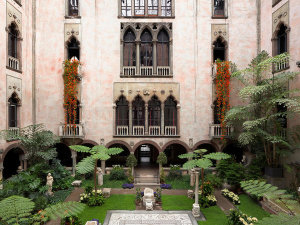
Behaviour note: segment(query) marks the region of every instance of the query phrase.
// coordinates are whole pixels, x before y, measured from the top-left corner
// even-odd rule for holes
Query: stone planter
[[[283,177],[283,168],[277,168],[269,167],[265,167],[265,175],[273,178],[279,178]]]

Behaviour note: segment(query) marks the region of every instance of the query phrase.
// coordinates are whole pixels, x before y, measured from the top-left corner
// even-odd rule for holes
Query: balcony
[[[168,66],[158,66],[157,69],[157,76],[170,76],[170,67]]]
[[[160,136],[160,132],[161,134],[160,129],[161,131],[160,127],[161,126],[149,126],[149,135],[154,136]]]
[[[176,126],[166,126],[163,128],[160,127],[162,126],[149,126],[148,131],[148,133],[146,133],[145,126],[133,126],[132,129],[132,134],[128,131],[130,131],[130,127],[128,126],[116,126],[116,131],[115,136],[122,137],[131,137],[138,136],[136,137],[143,136],[162,137],[170,137],[174,136],[178,137],[177,128]],[[161,132],[164,131],[164,134]]]
[[[15,70],[20,70],[20,63],[18,59],[11,56],[8,56],[8,67]]]
[[[273,64],[273,72],[276,73],[284,70],[289,69],[289,57],[284,57],[286,58],[282,58],[279,62]]]
[[[175,126],[165,126],[165,135],[168,136],[176,136],[177,134],[177,127]]]
[[[20,129],[21,128],[15,127],[9,127],[8,130],[8,132],[6,140],[9,141],[13,141],[18,139],[16,137],[19,135]]]
[[[126,76],[135,76],[136,74],[136,67],[132,66],[124,66],[123,69],[123,75]]]
[[[133,126],[133,136],[143,136],[144,134],[144,126]]]
[[[129,129],[128,126],[117,126],[116,132],[117,136],[125,136],[129,135],[129,131],[128,133]]]
[[[141,66],[140,71],[140,75],[143,76],[152,76],[153,74],[153,67],[151,66]]]
[[[82,124],[77,124],[76,126],[68,124],[66,125],[60,125],[59,128],[59,136],[62,138],[84,138],[84,129]]]
[[[233,132],[233,127],[231,126],[227,126],[225,130],[225,132],[224,134],[221,128],[221,125],[219,124],[210,124],[210,138],[221,138],[223,137],[227,138],[231,136]]]

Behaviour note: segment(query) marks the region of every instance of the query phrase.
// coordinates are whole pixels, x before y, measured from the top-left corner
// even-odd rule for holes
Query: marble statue
[[[53,178],[51,175],[51,173],[48,173],[47,177],[47,181],[46,185],[48,186],[48,190],[47,194],[49,195],[53,195],[52,188],[54,179]]]
[[[103,176],[102,169],[100,168],[97,169],[98,184],[100,186],[104,185],[103,184]]]

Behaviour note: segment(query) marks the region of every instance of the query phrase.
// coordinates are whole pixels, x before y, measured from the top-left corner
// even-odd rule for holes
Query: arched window
[[[174,98],[175,97],[169,96],[165,102],[164,113],[164,125],[167,126],[177,126],[177,103]]]
[[[8,36],[8,55],[15,58],[18,58],[18,31],[16,26],[13,22],[9,27]]]
[[[167,32],[164,29],[160,31],[158,35],[157,50],[157,66],[169,66],[169,37]]]
[[[125,34],[124,37],[124,42],[123,59],[123,65],[126,66],[136,66],[136,47],[135,40],[136,38],[134,32],[130,29],[128,29]]]
[[[213,52],[213,56],[214,62],[218,59],[222,61],[224,61],[226,57],[225,50],[225,44],[223,43],[221,38],[220,37],[212,44],[214,45]]]
[[[18,127],[18,107],[19,101],[18,97],[16,93],[13,93],[11,97],[10,97],[8,101],[9,103],[8,111],[9,121],[9,126],[10,128],[14,127]]]
[[[148,0],[148,15],[158,15],[158,0]]]
[[[68,0],[69,16],[78,16],[79,14],[79,7],[77,6],[79,6],[78,2],[79,4],[79,0]]]
[[[72,59],[72,57],[76,57],[79,61],[80,59],[80,50],[79,43],[75,37],[72,37],[69,43],[68,44],[68,59]]]
[[[287,27],[283,24],[281,24],[280,28],[277,34],[277,53],[278,55],[283,53],[287,52],[287,32],[286,34]]]
[[[140,58],[141,66],[153,66],[153,49],[152,40],[152,36],[149,30],[145,29],[142,34],[141,37],[141,43],[140,54]]]
[[[161,124],[161,103],[156,96],[153,96],[149,102],[148,105],[148,116],[149,126],[160,126]]]
[[[133,116],[132,120],[133,124],[133,126],[145,126],[145,103],[140,96],[137,96],[133,102],[132,104]]]
[[[225,0],[213,0],[213,16],[221,17],[225,16]]]
[[[124,96],[121,96],[117,102],[116,103],[116,125],[119,126],[128,126],[129,124],[129,109],[128,102]]]
[[[74,124],[80,124],[80,103],[77,99],[76,117],[74,122],[76,123]],[[70,124],[71,124],[73,120],[73,116],[72,114],[71,119],[68,113],[67,115],[67,123]]]

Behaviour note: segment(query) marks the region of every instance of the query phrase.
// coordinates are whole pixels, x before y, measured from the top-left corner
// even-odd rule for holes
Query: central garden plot
[[[166,225],[197,225],[197,222],[190,211],[135,211],[117,210],[107,211],[107,215],[103,225],[144,225],[142,224],[149,225],[157,225],[161,224]]]

